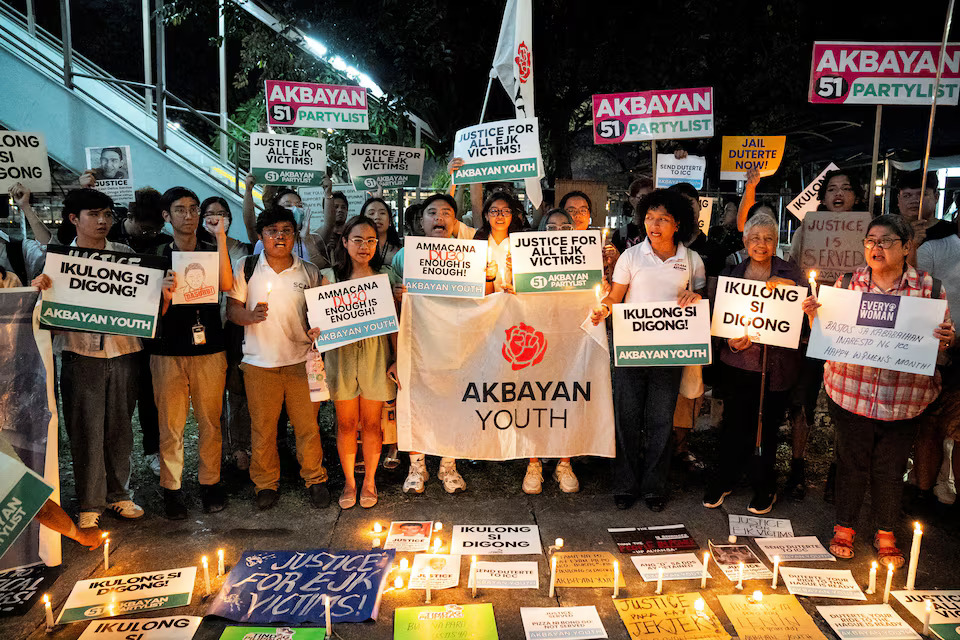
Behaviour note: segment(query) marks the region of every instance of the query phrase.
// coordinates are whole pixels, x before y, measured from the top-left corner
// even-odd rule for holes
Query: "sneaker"
[[[524,493],[531,495],[540,494],[542,490],[542,484],[543,480],[542,471],[542,462],[538,461],[529,461],[522,484],[522,489]]]
[[[558,483],[561,490],[565,493],[575,493],[579,491],[579,483],[577,478],[572,469],[571,462],[561,462],[557,464],[553,477]]]
[[[136,519],[142,517],[144,514],[144,510],[138,505],[131,500],[124,500],[107,504],[106,508],[112,511],[122,518],[131,519]]]
[[[151,470],[156,477],[160,477],[161,473],[161,468],[160,463],[159,454],[151,454],[145,456],[145,460],[149,469]]]
[[[100,513],[95,511],[83,511],[79,515],[78,527],[81,529],[96,528],[100,517]]]
[[[165,517],[170,520],[182,520],[186,519],[188,515],[188,511],[183,501],[183,497],[182,490],[172,490],[164,488],[163,492],[164,500],[164,507]]]
[[[424,490],[424,484],[430,477],[425,465],[425,461],[422,457],[417,460],[411,459],[408,475],[403,484],[402,491],[405,493],[414,493],[421,494]]]
[[[263,511],[271,509],[276,505],[278,498],[278,494],[276,490],[272,489],[263,489],[256,493],[256,498],[255,500],[258,510]]]
[[[725,497],[731,494],[732,490],[725,490],[713,488],[709,488],[705,492],[702,505],[708,508],[718,508],[723,502]]]
[[[771,512],[775,503],[776,503],[777,497],[775,492],[763,492],[755,494],[748,505],[747,510],[752,513],[758,515],[763,515]]]
[[[225,508],[226,496],[224,490],[221,485],[219,483],[211,485],[201,485],[201,502],[204,513],[213,513],[221,511]]]
[[[456,467],[456,462],[453,458],[448,460],[442,459],[437,478],[443,483],[444,490],[451,495],[466,490],[466,484]]]

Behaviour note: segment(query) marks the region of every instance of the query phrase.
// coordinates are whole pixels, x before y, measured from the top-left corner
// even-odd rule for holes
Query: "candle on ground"
[[[397,576],[394,581],[394,588],[397,589],[402,589],[403,587],[403,581],[401,577]]]
[[[110,538],[105,538],[103,546],[103,558],[104,570],[108,570],[110,566],[109,561],[109,556]]]
[[[736,586],[736,590],[743,590],[744,563],[742,561],[738,563],[738,582]]]
[[[428,566],[425,573],[425,603],[428,604],[431,602],[431,587],[430,582],[431,576],[431,572]]]
[[[762,601],[763,595],[761,591],[757,590],[755,590],[752,595],[752,601],[757,604],[760,604]]]
[[[705,602],[701,596],[694,603],[694,607],[696,612],[698,616],[704,615]]]
[[[469,585],[472,589],[472,597],[476,598],[477,594],[476,574],[477,566],[477,556],[473,555],[471,561],[469,581]]]
[[[663,567],[658,567],[657,587],[655,593],[658,595],[662,594],[663,582]]]
[[[893,578],[894,568],[892,563],[888,563],[888,568],[884,593],[883,600],[884,605],[889,603],[890,594],[892,583]]]
[[[54,624],[54,620],[50,598],[48,594],[44,594],[43,599],[45,611],[46,623],[46,631],[49,632],[53,630]]]
[[[878,564],[875,560],[871,565],[869,576],[869,580],[868,587],[866,591],[867,594],[874,594],[876,591],[876,584]]]
[[[212,591],[207,557],[204,555],[201,559],[204,574],[205,586],[205,595],[210,595]]]
[[[779,555],[776,556],[774,556],[773,575],[772,584],[772,588],[777,589],[780,559]]]
[[[407,559],[408,558],[402,558],[400,561],[400,569],[403,570],[407,570],[409,567],[409,563]]]
[[[382,526],[379,522],[375,522],[373,526],[373,532],[378,534],[382,532],[383,531],[383,527]]]
[[[708,565],[710,556],[709,552],[704,552],[703,559],[703,567],[701,579],[701,588],[706,588],[706,582],[709,576],[708,571]]]
[[[556,576],[557,560],[557,556],[553,555],[551,563],[551,573],[549,587],[549,597],[554,597],[555,589]]]
[[[378,537],[374,537],[372,541],[372,547],[377,549],[380,545],[380,538]]]
[[[924,617],[923,624],[923,636],[930,636],[930,628],[932,609],[932,601],[926,598],[925,603]]]
[[[554,546],[558,549],[559,549],[563,548],[564,544],[564,542],[563,538],[556,538],[555,540],[555,544]]]
[[[223,576],[225,572],[225,566],[224,549],[218,549],[217,553],[218,559],[218,576]]]
[[[433,531],[441,531],[443,528],[442,522],[435,522],[433,526]]]
[[[916,574],[918,563],[922,537],[923,532],[919,522],[915,522],[914,534],[911,547],[906,585],[906,590],[914,590]]]
[[[732,534],[728,536],[728,543],[731,544],[735,544],[737,541],[737,536]]]
[[[619,596],[619,563],[615,560],[613,563],[613,597],[616,598]]]
[[[330,598],[328,594],[323,595],[325,610],[324,616],[325,622],[325,637],[332,637],[332,622],[331,617]]]
[[[439,537],[434,539],[433,544],[433,549],[434,553],[436,553],[440,551],[442,543],[441,539]]]

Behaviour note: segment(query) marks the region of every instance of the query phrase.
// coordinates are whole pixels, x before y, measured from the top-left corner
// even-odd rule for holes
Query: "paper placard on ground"
[[[542,551],[538,525],[454,525],[453,529],[450,554],[467,555],[539,555]]]
[[[698,550],[699,546],[689,533],[683,524],[675,525],[662,525],[643,527],[611,528],[608,529],[621,554],[644,555],[653,554],[671,554]]]
[[[80,636],[80,640],[191,640],[202,621],[202,617],[190,616],[173,616],[160,618],[115,619],[91,622]],[[245,632],[252,632],[248,627]]]
[[[761,177],[773,175],[777,170],[782,160],[787,136],[722,136],[722,145],[720,176],[720,180],[745,180],[747,169],[757,168]]]
[[[538,118],[522,118],[480,124],[456,131],[453,156],[463,159],[464,164],[454,171],[452,178],[455,185],[483,182],[513,180],[539,177],[541,172]]]
[[[851,599],[856,600],[867,600],[858,584],[854,579],[850,570],[831,570],[781,566],[779,570],[785,586],[791,594],[807,596]]]
[[[450,604],[444,606],[404,607],[396,609],[394,615],[394,640],[498,640],[498,636],[493,607],[490,603],[464,605]]]
[[[799,255],[791,259],[798,264],[808,277],[810,269],[817,271],[817,283],[833,286],[845,273],[851,273],[866,263],[863,242],[871,217],[868,212],[842,212],[810,211],[804,218],[801,226],[794,235],[793,248]],[[795,234],[800,234],[799,243]]]
[[[749,595],[719,595],[718,599],[724,611],[734,627],[740,640],[770,640],[774,638],[788,638],[792,640],[826,640],[814,621],[806,612],[795,596],[791,595],[765,594],[761,603],[755,603]]]
[[[192,599],[197,566],[117,576],[78,581],[74,586],[57,619],[58,624],[109,617],[108,605],[115,601],[115,617],[129,613],[179,607],[189,605]]]
[[[107,147],[85,147],[86,169],[93,170],[95,179],[95,188],[113,199],[116,205],[125,207],[135,199],[134,179],[132,158],[129,146],[111,146]]]
[[[889,604],[871,605],[818,606],[817,611],[827,622],[841,640],[858,640],[862,639],[885,640],[918,640],[921,636],[897,614]]]
[[[456,587],[459,583],[461,560],[461,555],[437,554],[429,554],[417,553],[414,557],[407,589],[425,589],[427,582],[427,573],[429,569],[430,577],[429,582],[431,589],[441,590]]]
[[[297,128],[334,129],[369,129],[368,116],[367,93],[364,87],[344,85],[328,85],[299,82],[272,80],[266,80],[266,105],[269,125]]]
[[[709,545],[712,559],[723,572],[727,579],[735,583],[739,581],[739,563],[744,562],[743,580],[770,580],[773,576],[772,571],[764,565],[754,553],[749,546],[737,544],[729,545],[714,545],[711,541]]]
[[[676,159],[673,153],[667,154],[657,153],[656,188],[667,188],[675,184],[684,182],[690,184],[699,190],[703,188],[703,181],[706,164],[706,157],[690,155],[683,159]]]
[[[227,626],[218,640],[323,640],[327,637],[325,627],[241,627]]]
[[[674,302],[659,302],[620,304],[613,304],[613,325],[615,360],[616,366],[673,366],[691,364],[710,364],[712,357],[712,351],[710,335],[710,305],[708,300],[703,300],[682,308]]]
[[[27,612],[42,593],[50,591],[51,586],[59,576],[61,572],[61,567],[48,567],[42,562],[0,571],[0,617],[15,616],[22,615]]]
[[[250,170],[260,184],[273,185],[320,186],[326,176],[327,162],[324,139],[316,137],[260,133],[251,133],[250,144]]]
[[[755,543],[772,563],[774,556],[779,556],[781,562],[806,561],[836,561],[836,557],[831,554],[823,546],[816,536],[806,536],[802,537],[790,537],[756,538]]]
[[[539,293],[559,291],[572,291],[593,290],[601,281],[603,273],[603,258],[601,248],[601,231],[533,231],[509,236],[514,284],[517,293]]]
[[[556,580],[556,587],[613,587],[614,568],[615,556],[607,552],[554,552],[557,559]],[[622,565],[617,583],[622,587],[626,587]]]
[[[486,588],[509,589],[525,589],[530,588],[535,589],[539,588],[539,576],[538,563],[530,561],[512,562],[500,562],[478,561],[476,565],[476,587],[482,589]],[[471,583],[467,587],[474,587]]]
[[[0,557],[4,554],[28,526],[53,492],[53,488],[45,482],[43,478],[25,465],[20,460],[0,452]]]
[[[673,89],[611,94],[592,95],[594,144],[608,144],[646,140],[712,137],[714,133],[713,89],[708,87],[685,89]]]
[[[364,339],[397,332],[398,325],[391,287],[387,274],[380,274],[312,288],[304,291],[310,325],[322,330],[315,342],[318,351],[322,353]]]
[[[939,343],[932,333],[944,319],[947,307],[947,300],[867,293],[831,287],[820,287],[818,299],[820,304],[810,337],[807,353],[808,357],[924,375],[934,375]]]
[[[769,290],[763,281],[759,281],[721,276],[718,281],[713,310],[711,330],[713,336],[724,338],[741,338],[746,334],[756,343],[795,349],[799,346],[801,332],[805,318],[802,308],[803,300],[810,294],[806,286],[779,285]]]
[[[561,640],[602,639],[608,637],[595,606],[556,607],[521,607],[520,612],[526,640]]]
[[[383,549],[393,549],[399,552],[413,552],[428,551],[433,529],[433,521],[393,521],[390,525]]]
[[[351,181],[358,191],[386,188],[417,188],[420,184],[425,152],[423,148],[415,148],[368,144],[358,144],[348,143],[347,148],[347,163]]]
[[[899,590],[891,592],[897,601],[922,623],[925,613],[925,600],[930,600],[933,604],[931,615],[931,630],[938,636],[944,640],[960,640],[960,590],[917,590],[911,591]]]
[[[191,252],[175,251],[171,253],[172,269],[177,275],[177,282],[178,286],[174,293],[171,304],[219,304],[219,253],[212,251],[195,251]]]
[[[1,131],[0,136],[0,191],[6,193],[17,181],[35,193],[51,192],[51,177],[44,133],[33,132]]]
[[[770,538],[790,538],[794,537],[791,521],[787,519],[767,518],[732,514],[728,514],[729,533],[736,536]]]
[[[787,211],[802,221],[808,212],[812,212],[816,210],[819,205],[818,195],[823,185],[826,173],[837,170],[838,166],[831,161],[824,170],[808,185],[804,189],[798,196],[787,205]]]
[[[679,554],[631,556],[631,560],[645,582],[655,582],[658,578],[659,569],[662,567],[664,571],[663,580],[678,580],[701,579],[703,570],[703,566],[700,558],[695,553],[681,553]],[[710,573],[708,567],[708,577],[712,577]]]
[[[480,240],[460,240],[453,238],[438,238],[407,236],[403,251],[403,280],[409,294],[477,298],[485,297],[485,274],[488,242]]]
[[[701,597],[698,592],[676,594],[644,596],[614,600],[614,604],[631,640],[727,640],[731,638],[705,600],[703,612],[698,612],[693,604]]]

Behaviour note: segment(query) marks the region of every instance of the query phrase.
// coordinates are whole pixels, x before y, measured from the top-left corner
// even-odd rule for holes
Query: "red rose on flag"
[[[506,361],[510,363],[513,370],[519,370],[542,362],[547,345],[547,341],[543,333],[521,322],[505,331],[506,339],[502,347],[502,354]]]
[[[515,58],[515,63],[517,64],[519,72],[519,80],[521,84],[526,83],[532,71],[532,55],[525,42],[521,42],[517,50],[517,55]]]

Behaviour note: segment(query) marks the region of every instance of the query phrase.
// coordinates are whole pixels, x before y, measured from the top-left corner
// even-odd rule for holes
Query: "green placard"
[[[0,464],[2,464],[2,480],[0,486],[4,493],[0,509],[0,557],[4,554],[24,530],[52,493],[53,489],[34,473],[19,461],[5,454],[0,454]]]
[[[323,640],[326,636],[326,630],[322,627],[311,627],[307,628],[295,627],[247,627],[229,626],[224,629],[219,640]]]
[[[709,344],[704,343],[699,344],[654,345],[640,346],[618,346],[616,353],[616,366],[661,366],[684,365],[709,364],[710,360]]]
[[[117,602],[116,611],[117,615],[124,615],[130,613],[185,606],[190,603],[191,593],[181,593],[175,594],[131,599]],[[86,606],[75,607],[68,609],[64,609],[57,623],[62,624],[104,617],[105,604],[93,604]]]
[[[400,608],[395,611],[394,640],[498,640],[497,628],[492,604],[482,604],[433,606],[409,608]]]
[[[539,176],[537,158],[525,158],[521,159],[505,160],[482,163],[472,163],[465,165],[454,172],[454,184],[466,184],[478,182],[511,180]]]
[[[517,293],[540,293],[562,291],[575,291],[592,290],[596,285],[601,283],[602,275],[602,270],[573,270],[571,271],[559,271],[552,273],[527,273],[514,275],[514,285]]]
[[[112,310],[105,311],[74,305],[43,301],[41,305],[40,324],[47,327],[72,329],[84,331],[149,338],[153,337],[155,316],[147,314],[138,314]]]

